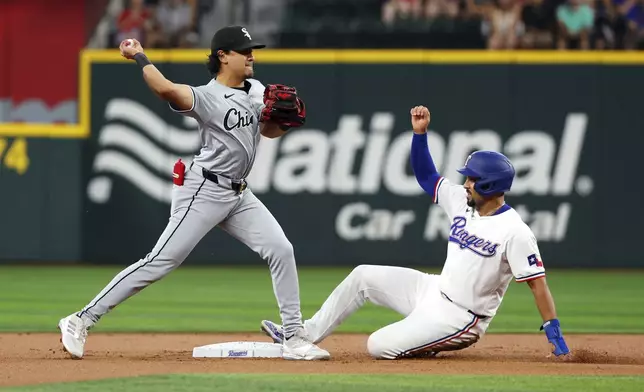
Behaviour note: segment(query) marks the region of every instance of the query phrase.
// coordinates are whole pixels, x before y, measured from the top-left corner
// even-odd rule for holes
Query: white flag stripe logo
[[[152,111],[139,103],[128,99],[116,98],[107,103],[105,113],[106,124],[101,128],[98,138],[98,153],[94,159],[93,168],[94,175],[88,184],[87,189],[88,198],[95,203],[105,203],[109,201],[113,186],[112,181],[113,175],[123,178],[153,199],[167,204],[171,203],[172,180],[171,176],[174,164],[180,158],[185,162],[190,161],[202,144],[196,129],[182,129],[168,124]],[[115,148],[122,150],[117,152]]]
[[[170,204],[171,199],[172,181],[165,179],[161,179],[148,171],[145,167],[135,160],[126,155],[116,151],[104,151],[96,159],[94,165],[94,169],[99,172],[103,172],[115,174],[124,178],[137,187],[144,193],[155,200]],[[105,200],[97,195],[89,195],[94,201]]]
[[[200,141],[194,130],[182,130],[166,123],[161,118],[144,106],[137,102],[131,100],[118,98],[108,102],[105,117],[109,121],[120,120],[124,120],[138,127],[152,138],[163,145],[167,146],[168,149],[183,153],[193,154],[200,145]]]
[[[128,127],[118,124],[110,124],[103,128],[99,142],[102,147],[119,147],[138,157],[145,163],[154,169],[161,175],[170,175],[173,166],[177,159],[181,158],[184,162],[192,159],[192,155],[188,155],[180,157],[161,150],[148,139]]]

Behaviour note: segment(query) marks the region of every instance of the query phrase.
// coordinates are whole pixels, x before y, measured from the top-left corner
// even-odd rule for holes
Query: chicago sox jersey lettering
[[[254,117],[246,112],[242,115],[241,111],[239,111],[235,108],[230,108],[226,113],[224,120],[224,127],[228,132],[236,128],[239,128],[251,126],[254,122]]]
[[[495,255],[500,244],[494,243],[476,235],[469,233],[465,228],[467,220],[464,216],[458,216],[453,219],[453,222],[450,228],[451,232],[450,231],[449,241],[459,244],[461,249],[467,249],[483,257],[491,257]]]

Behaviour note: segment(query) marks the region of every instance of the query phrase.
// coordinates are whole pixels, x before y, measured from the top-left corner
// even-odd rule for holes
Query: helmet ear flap
[[[475,184],[475,189],[480,195],[485,196],[486,196],[491,193],[491,192],[495,187],[495,181],[484,181],[486,182],[482,182]]]
[[[481,190],[486,191],[492,188],[493,183],[491,182],[487,182],[480,185]]]

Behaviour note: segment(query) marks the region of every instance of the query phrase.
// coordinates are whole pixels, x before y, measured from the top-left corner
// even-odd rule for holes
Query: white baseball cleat
[[[283,349],[282,358],[289,360],[326,360],[330,359],[330,354],[309,341],[303,328],[301,328],[292,336],[290,338],[286,338],[283,342]]]
[[[261,331],[263,332],[272,339],[274,343],[282,344],[284,339],[283,330],[282,326],[271,321],[267,320],[262,320],[261,325]]]
[[[61,342],[65,351],[66,351],[73,357],[71,358],[79,359],[83,357],[85,343],[87,336],[87,327],[82,319],[75,314],[72,314],[60,320],[58,324],[58,327],[61,332]]]

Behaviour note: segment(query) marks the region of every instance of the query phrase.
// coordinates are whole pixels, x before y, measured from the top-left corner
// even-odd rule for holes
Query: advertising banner
[[[555,267],[636,266],[642,261],[626,244],[639,239],[637,223],[644,215],[636,204],[643,187],[636,181],[626,181],[637,164],[644,123],[637,92],[623,87],[644,81],[642,66],[594,63],[574,64],[352,63],[348,62],[260,64],[256,64],[256,77],[264,83],[282,83],[295,86],[307,105],[307,124],[276,140],[263,139],[249,182],[252,189],[277,218],[294,246],[299,265],[354,265],[362,263],[399,265],[442,266],[451,223],[418,185],[410,166],[411,127],[409,109],[422,104],[431,110],[429,146],[440,173],[454,182],[464,181],[456,171],[473,150],[486,149],[503,152],[513,161],[518,174],[507,200],[534,231],[545,262]],[[201,145],[195,122],[174,113],[147,88],[136,64],[98,63],[91,65],[91,135],[85,153],[85,200],[83,254],[88,261],[128,263],[149,253],[167,223],[170,210],[171,170],[178,157],[189,162]],[[257,263],[260,257],[215,227],[187,258],[190,263],[230,264]],[[201,57],[191,61],[156,63],[165,76],[176,82],[199,85],[210,80]]]

